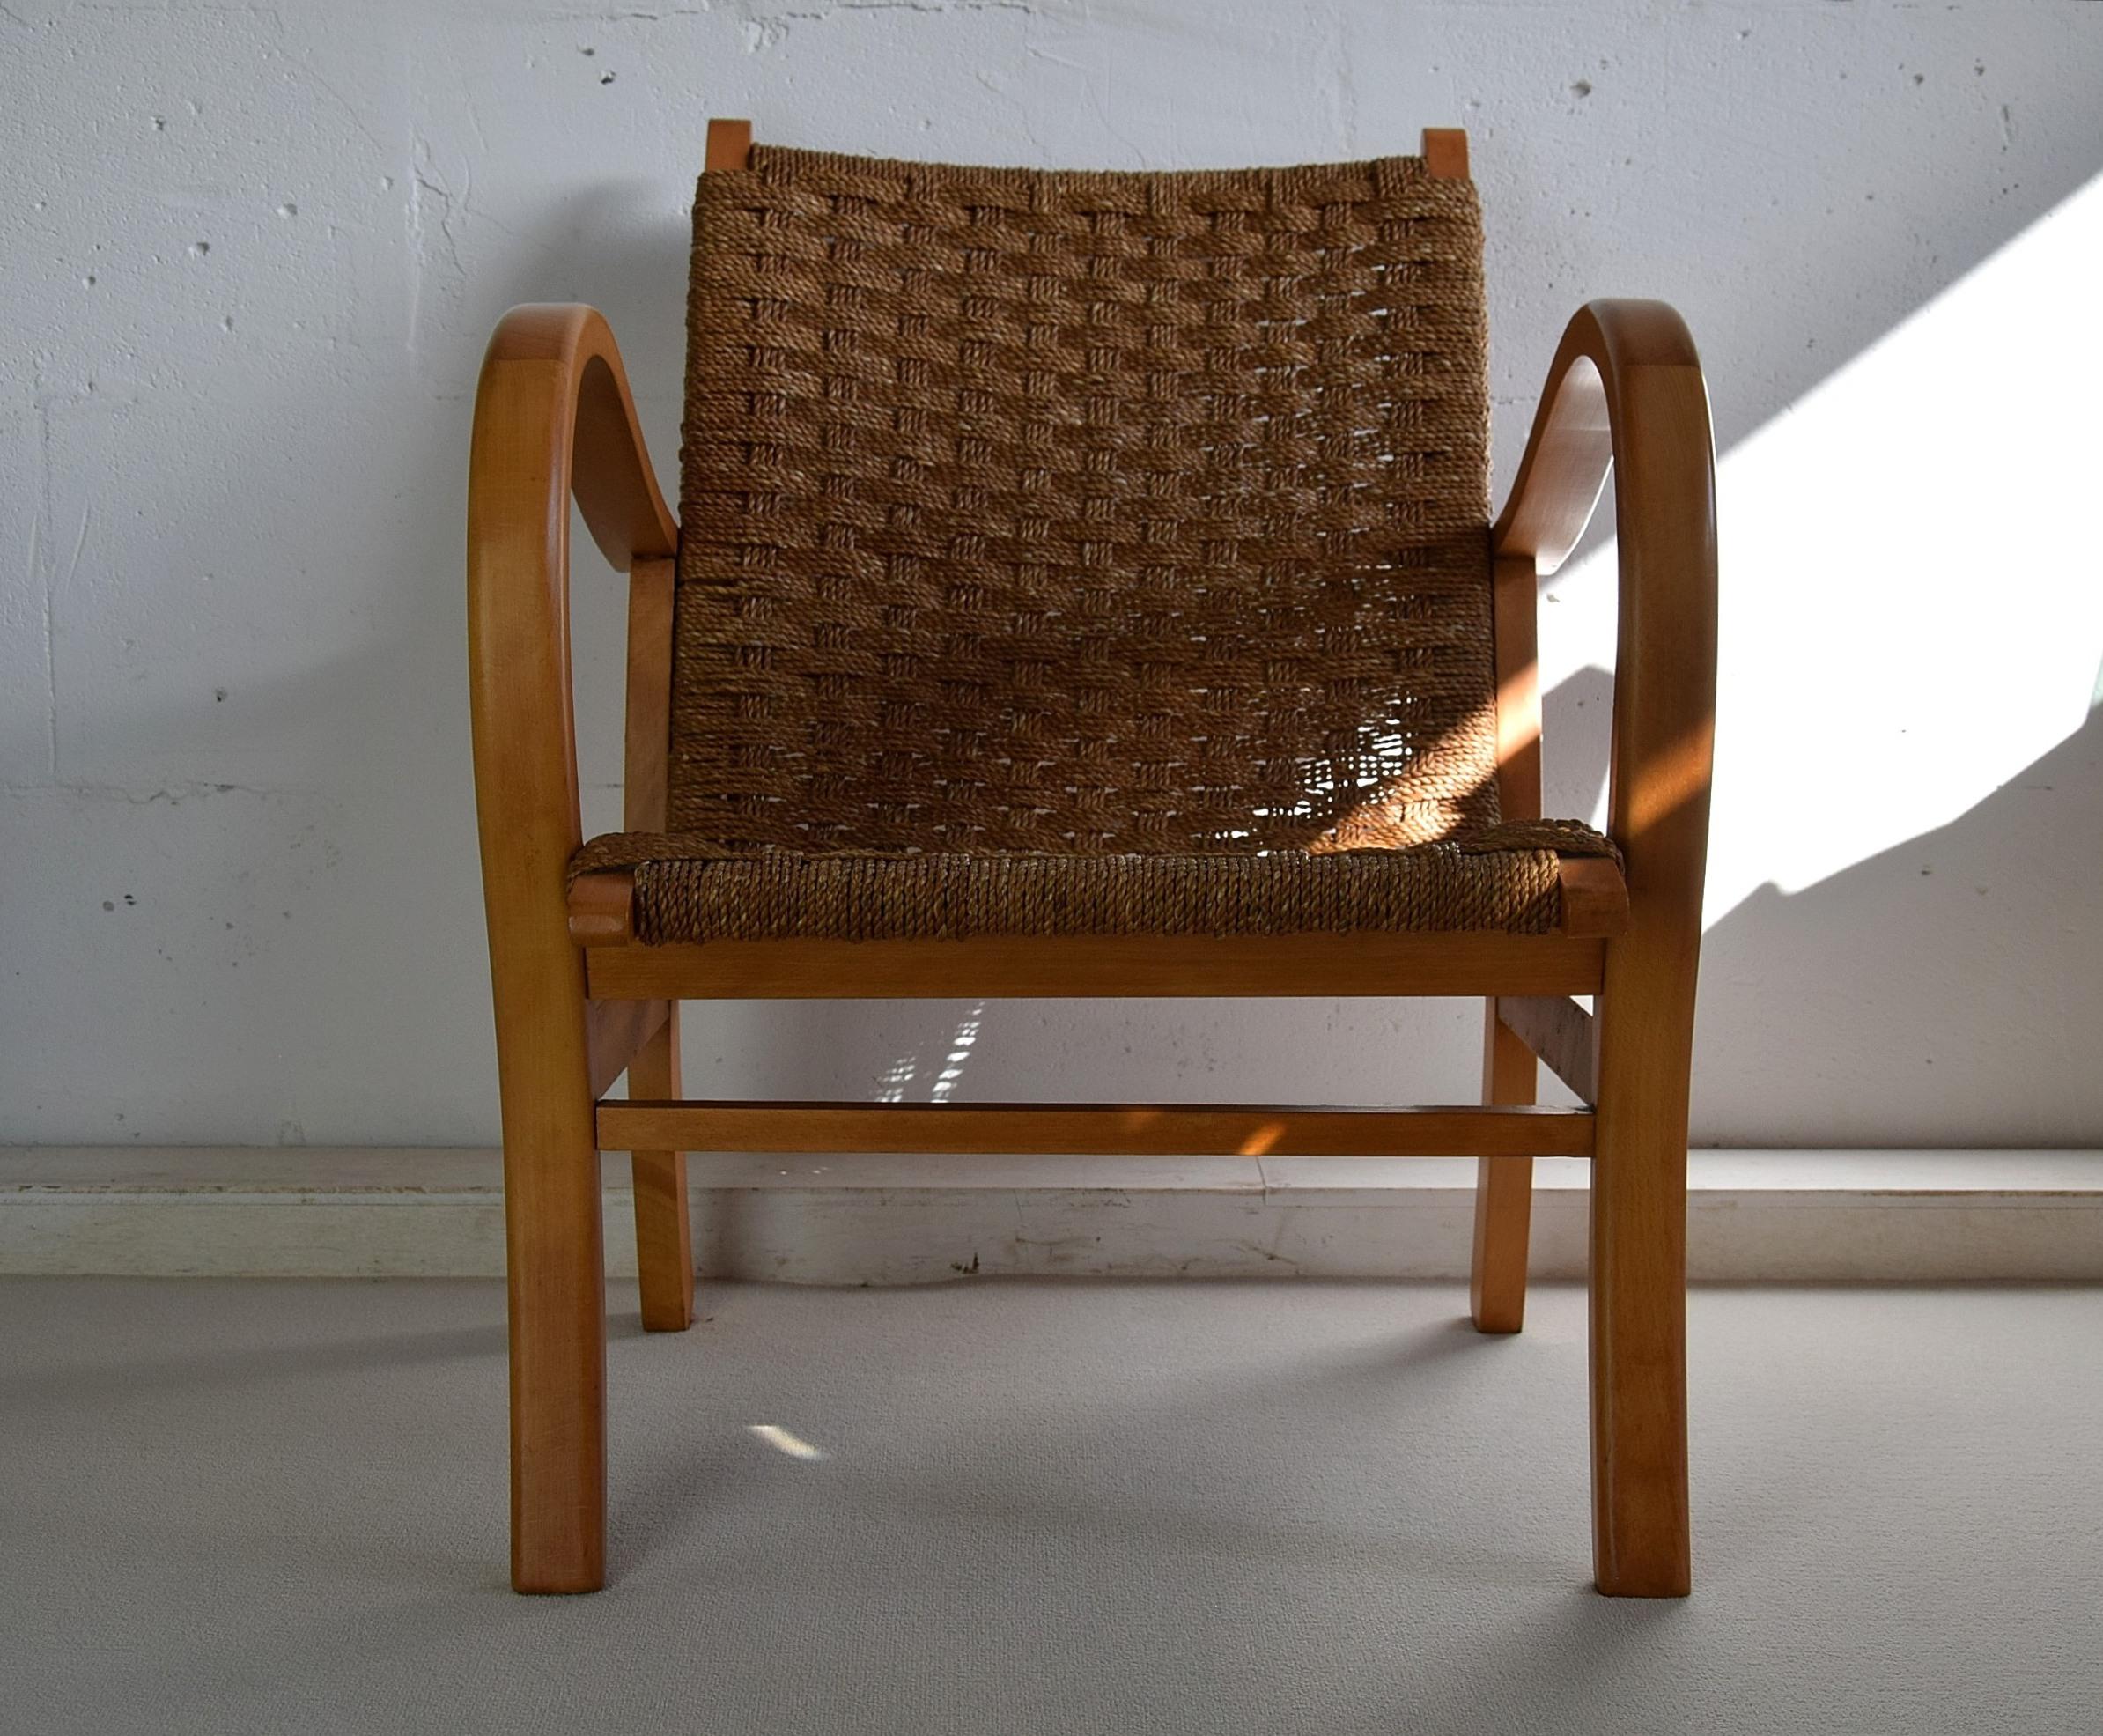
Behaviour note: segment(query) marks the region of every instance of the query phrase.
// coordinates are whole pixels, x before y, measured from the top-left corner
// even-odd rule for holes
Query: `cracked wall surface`
[[[461,531],[470,394],[492,320],[520,299],[585,299],[605,308],[624,347],[661,475],[675,473],[688,203],[710,115],[750,115],[764,138],[874,154],[1133,168],[1280,162],[1412,150],[1422,125],[1466,125],[1488,217],[1499,477],[1508,476],[1561,322],[1589,295],[1649,292],[1680,304],[1702,344],[1726,450],[1776,419],[2103,171],[2103,7],[2078,0],[1948,4],[1312,0],[748,0],[679,6],[8,0],[0,21],[0,945],[9,994],[0,1060],[0,1141],[465,1143],[494,1140],[495,1092],[467,742]],[[1889,898],[1775,910],[1746,930],[1722,910],[1704,1011],[1696,1137],[1789,1143],[1842,1127],[1852,1143],[2103,1141],[2103,1086],[2079,1057],[2103,982],[2103,924],[2059,919],[2064,887],[2025,866],[2090,846],[2092,747],[2007,846],[1966,846],[2001,880],[1922,916],[1924,941],[1995,961],[1944,1008],[1869,962],[1850,1000],[1821,998],[1812,968]],[[911,1095],[941,1076],[956,1097],[1148,1097],[1460,1101],[1473,1091],[1479,1014],[1459,1005],[1309,1001],[1270,1006],[993,1004],[949,1075],[970,1006],[720,1008],[690,1022],[690,1084],[727,1095]],[[579,538],[577,643],[588,824],[616,816],[622,608]],[[1951,424],[2043,453],[2059,386],[1955,368]],[[1551,698],[1553,806],[1586,815],[1598,796],[1603,676]],[[1893,476],[1864,511],[1952,514],[2006,550],[2009,584],[2061,546],[1981,499],[1913,499]],[[1744,743],[1797,693],[1753,669],[1724,695]],[[1725,632],[1769,605],[1786,549],[1727,575]],[[1899,712],[1950,703],[1927,682],[1892,689]],[[1769,932],[1817,936],[1782,965]],[[1842,745],[1830,770],[1875,788]]]

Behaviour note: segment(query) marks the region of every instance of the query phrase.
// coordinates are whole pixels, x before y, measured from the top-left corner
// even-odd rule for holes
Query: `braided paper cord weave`
[[[1581,829],[1548,837],[1528,827],[1507,845],[1494,833],[1397,850],[1229,856],[875,855],[843,852],[811,856],[773,851],[742,859],[710,858],[702,840],[622,833],[595,839],[578,856],[572,873],[631,868],[636,875],[635,937],[647,944],[722,938],[953,939],[969,935],[1158,934],[1231,934],[1487,929],[1541,934],[1553,929],[1561,911],[1557,853],[1537,846],[1549,841],[1566,853],[1613,853],[1607,841]]]
[[[695,215],[667,837],[597,839],[575,868],[636,868],[640,938],[1550,927],[1558,849],[1611,849],[1590,832],[1470,845],[1498,823],[1487,540],[1487,398],[1479,218],[1472,187],[1408,159],[1231,173],[1067,174],[891,162],[756,147],[748,170],[703,175]]]

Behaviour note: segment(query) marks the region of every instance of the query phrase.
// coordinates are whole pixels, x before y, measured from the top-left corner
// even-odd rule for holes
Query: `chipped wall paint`
[[[1819,697],[1794,658],[1817,587],[1890,587],[1893,609],[1953,612],[1915,670],[1864,668],[1894,732],[1966,703],[1990,735],[2006,657],[1965,670],[1963,612],[1989,595],[2047,615],[2062,661],[2098,662],[2096,557],[1995,491],[1937,484],[1877,454],[1939,416],[1952,442],[1986,438],[2017,471],[2095,441],[2062,408],[2093,385],[1953,353],[1934,407],[1859,397],[1819,425],[1807,408],[1882,338],[1985,272],[2103,170],[2103,7],[2075,0],[2023,4],[1332,4],[1302,9],[1256,0],[729,0],[713,6],[59,4],[13,0],[0,10],[0,951],[7,978],[0,1140],[480,1143],[495,1136],[495,1099],[466,740],[461,523],[469,395],[491,321],[514,300],[580,298],[606,308],[625,347],[662,474],[674,470],[687,204],[709,114],[752,115],[764,137],[815,146],[963,159],[1153,167],[1293,160],[1410,148],[1423,124],[1466,124],[1489,217],[1499,477],[1508,476],[1549,348],[1572,307],[1596,293],[1663,294],[1686,311],[1709,364],[1723,463],[1726,617],[1726,738],[1741,762]],[[1825,787],[1867,807],[1862,857],[1803,883],[1745,854],[1711,906],[1696,1135],[1763,1143],[2103,1143],[2103,1084],[2089,1054],[2102,1006],[2103,760],[2083,708],[2092,673],[2064,720],[2007,764],[1953,772],[1943,812],[1882,808],[1876,746],[1804,767],[1802,802],[1746,772],[1718,797],[1735,838],[1817,822]],[[1477,1015],[1461,1006],[1307,1001],[1271,1005],[997,1003],[717,1008],[690,1022],[690,1082],[728,1093],[1452,1099],[1472,1090]],[[1594,561],[1546,611],[1553,803],[1592,811],[1603,740]],[[1861,513],[1948,522],[1954,558],[1915,538],[1896,573],[1824,560],[1826,525],[1746,540],[1751,565],[1730,565],[1732,525],[1786,523],[1822,472],[1859,472]],[[588,819],[615,816],[621,607],[586,555],[575,587]]]

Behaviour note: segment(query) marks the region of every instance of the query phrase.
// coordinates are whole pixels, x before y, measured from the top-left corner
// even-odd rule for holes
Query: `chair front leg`
[[[1513,1334],[1522,1330],[1526,1295],[1533,1159],[1528,1156],[1479,1158],[1471,1279],[1471,1313],[1476,1328],[1484,1333]],[[1524,1042],[1499,1021],[1494,997],[1486,1005],[1483,1102],[1494,1105],[1527,1105],[1536,1101],[1539,1073],[1536,1059]]]
[[[1600,301],[1579,310],[1558,347],[1509,501],[1492,531],[1493,555],[1552,574],[1582,536],[1612,462],[1620,539],[1618,623],[1607,831],[1622,850],[1629,904],[1627,934],[1608,941],[1595,1017],[1597,1093],[1591,1205],[1591,1382],[1597,1581],[1606,1594],[1671,1597],[1691,1589],[1685,1357],[1686,1185],[1691,1056],[1713,756],[1716,624],[1716,488],[1707,393],[1693,344],[1679,315],[1661,302]]]
[[[601,317],[589,308],[540,306],[513,309],[493,335],[476,395],[469,484],[468,565],[470,712],[496,1025],[505,1158],[510,1326],[513,1579],[520,1592],[586,1592],[604,1584],[606,1495],[604,1296],[600,1174],[582,961],[568,934],[565,867],[581,841],[569,648],[569,505],[572,494],[601,550],[617,569],[670,558],[676,537],[646,458],[616,349]]]
[[[598,1590],[605,1581],[606,1481],[606,1375],[601,1194],[582,999],[541,992],[528,1007],[498,1008],[500,1062],[506,1082],[504,1139],[510,1334],[512,1580],[520,1592],[577,1592]]]
[[[1600,1592],[1619,1596],[1683,1597],[1691,1590],[1686,1358],[1686,1251],[1688,1088],[1693,1012],[1693,973],[1669,955],[1677,937],[1637,926],[1626,939],[1608,942],[1604,984],[1597,1003],[1599,1076],[1590,1205],[1590,1368],[1596,1579]]]

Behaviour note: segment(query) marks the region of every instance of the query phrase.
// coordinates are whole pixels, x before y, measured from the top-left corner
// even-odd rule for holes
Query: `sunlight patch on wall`
[[[1716,788],[1707,915],[1711,923],[1766,882],[1793,891],[1957,817],[2080,728],[2097,692],[2103,644],[2103,564],[2091,504],[2103,487],[2103,447],[2096,401],[2103,373],[2103,321],[2096,315],[2098,263],[2103,261],[2103,178],[2099,176],[1718,461],[1722,602]],[[1615,552],[1611,542],[1574,561],[1553,580],[1540,629],[1544,688],[1613,662]],[[1711,400],[1727,399],[1730,380],[1710,379]],[[1845,260],[1819,263],[1844,282]]]

